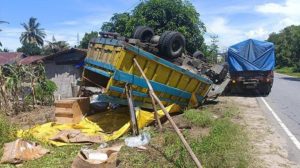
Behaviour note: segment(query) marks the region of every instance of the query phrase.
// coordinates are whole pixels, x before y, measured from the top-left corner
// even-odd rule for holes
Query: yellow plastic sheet
[[[49,140],[53,137],[58,133],[63,130],[71,130],[76,129],[87,135],[93,135],[100,136],[105,142],[117,139],[118,138],[126,133],[130,130],[130,122],[128,108],[122,108],[112,111],[104,112],[93,115],[83,119],[82,121],[77,124],[57,124],[52,122],[41,125],[36,126],[27,130],[19,130],[17,134],[18,138],[32,137],[43,142],[46,142],[56,146],[60,146],[67,145],[66,143]],[[136,112],[137,120],[139,129],[141,129],[148,125],[155,120],[153,112],[146,111],[139,109]],[[179,112],[180,108],[177,104],[172,104],[166,108],[169,113]],[[158,113],[159,117],[163,117],[164,115],[163,111],[159,109]]]

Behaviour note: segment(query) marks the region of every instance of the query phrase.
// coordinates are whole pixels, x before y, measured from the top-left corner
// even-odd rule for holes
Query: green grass
[[[192,124],[192,129],[202,129],[209,128],[210,131],[208,135],[203,137],[201,135],[195,136],[191,130],[184,130],[183,133],[193,150],[200,160],[204,167],[213,168],[239,167],[240,168],[249,167],[251,161],[252,161],[250,145],[247,134],[245,131],[244,127],[232,121],[238,117],[239,113],[238,109],[234,107],[226,108],[220,108],[217,117],[212,117],[216,114],[212,106],[203,110],[186,110],[183,115],[184,121],[190,120],[186,122]],[[166,130],[162,133],[156,132],[153,127],[151,131],[152,138],[149,145],[147,147],[148,149],[144,151],[138,151],[134,149],[126,147],[121,150],[119,159],[121,160],[121,167],[188,167],[186,168],[196,167],[177,135],[173,130]]]
[[[16,139],[16,130],[17,130],[15,126],[11,124],[8,120],[5,115],[0,114],[0,146],[1,148],[4,144],[5,143],[9,142]]]
[[[1,113],[0,116],[0,155],[2,158],[3,152],[3,145],[8,142],[12,141],[16,139],[16,132],[17,128],[9,122],[5,115]],[[11,167],[13,166],[6,165],[5,167]],[[0,167],[4,167],[3,165],[0,164]]]
[[[220,119],[215,121],[209,136],[205,137],[199,142],[199,140],[194,142],[193,146],[196,146],[196,150],[203,162],[207,167],[238,167],[248,167],[250,157],[248,151],[248,143],[247,145],[248,140],[247,136],[242,127],[232,122],[227,118],[223,118],[225,119]]]
[[[193,124],[198,126],[205,127],[210,126],[212,124],[213,120],[213,114],[205,109],[206,110],[191,109],[186,111],[185,110],[184,114],[183,114],[185,118]]]
[[[292,76],[297,77],[299,77],[300,79],[300,72],[294,72],[293,67],[282,67],[284,68],[279,68],[275,70],[276,72]]]
[[[47,146],[44,147],[48,149],[52,152],[49,154],[47,154],[44,156],[42,158],[31,161],[25,162],[22,167],[25,168],[34,168],[32,167],[40,168],[44,167],[49,168],[67,168],[71,167],[71,165],[75,157],[78,153],[80,150],[81,146],[71,145],[69,146],[57,147]]]
[[[186,111],[182,116],[181,122],[191,125],[192,129],[187,129],[182,131],[191,147],[200,160],[204,167],[214,167],[218,168],[233,167],[248,167],[251,161],[251,157],[247,135],[243,127],[233,121],[232,119],[236,119],[239,114],[238,108],[232,107],[220,107],[216,110],[213,105],[201,110],[190,109]],[[165,129],[163,133],[157,132],[155,128],[151,127],[148,131],[150,132],[152,138],[146,150],[142,151],[124,146],[121,150],[118,157],[121,161],[120,167],[154,167],[195,167],[194,163],[175,132],[171,129],[167,129],[164,125]],[[35,167],[60,168],[70,167],[74,158],[80,150],[81,146],[74,146],[54,147],[42,144],[46,148],[52,152],[42,157],[42,158],[31,161],[24,162],[22,167],[27,168]],[[16,139],[15,134],[16,129],[13,125],[9,124],[5,118],[1,117],[0,120],[0,132],[2,136],[0,136],[1,150],[4,143],[12,141]],[[201,130],[206,128],[210,132],[205,136],[199,134],[195,134],[192,130]],[[15,166],[8,164],[2,164],[0,167],[10,168]],[[28,137],[28,140],[35,140]]]

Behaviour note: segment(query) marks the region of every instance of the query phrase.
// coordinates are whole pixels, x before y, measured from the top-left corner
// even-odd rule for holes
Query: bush
[[[57,86],[56,85],[53,81],[49,80],[46,79],[46,80],[42,82],[37,84],[35,87],[35,93],[36,99],[42,103],[44,105],[52,105],[54,101],[54,97],[53,95],[56,90],[57,90]]]
[[[4,144],[5,143],[12,141],[16,139],[16,130],[15,126],[12,125],[7,119],[4,115],[0,114],[0,136],[1,134],[0,139],[0,146],[1,148]]]

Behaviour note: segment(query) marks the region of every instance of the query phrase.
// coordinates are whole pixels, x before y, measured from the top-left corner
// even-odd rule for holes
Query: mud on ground
[[[11,116],[9,116],[10,121],[15,124],[19,127],[23,129],[26,129],[36,125],[54,121],[55,117],[54,113],[55,107],[53,106],[37,106],[37,107],[32,110],[33,111],[20,112],[19,114]]]

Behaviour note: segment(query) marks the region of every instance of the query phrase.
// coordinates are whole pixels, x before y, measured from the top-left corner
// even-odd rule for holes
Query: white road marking
[[[297,139],[286,126],[278,116],[269,105],[263,97],[261,97],[261,99],[269,110],[270,110],[272,114],[282,128],[291,140],[294,143],[298,150],[300,150],[300,143]]]

